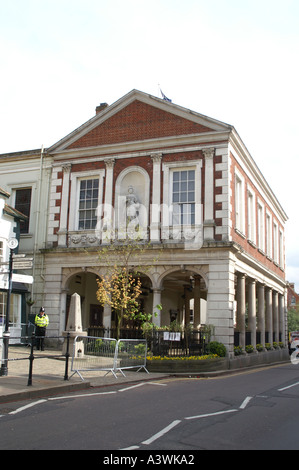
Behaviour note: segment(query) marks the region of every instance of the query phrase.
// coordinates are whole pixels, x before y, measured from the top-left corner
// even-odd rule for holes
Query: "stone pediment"
[[[201,134],[208,134],[227,131],[231,130],[231,126],[199,114],[166,101],[138,91],[133,90],[115,103],[105,107],[94,117],[70,134],[49,149],[49,153],[79,149],[84,149],[152,140],[169,138],[175,136],[189,136]]]

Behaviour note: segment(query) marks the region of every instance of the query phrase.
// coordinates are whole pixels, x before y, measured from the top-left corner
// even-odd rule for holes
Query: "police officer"
[[[49,324],[49,319],[48,315],[45,314],[45,310],[43,306],[42,308],[41,306],[39,314],[36,315],[35,318],[36,332],[35,330],[36,338],[36,342],[37,350],[39,350],[39,348],[42,352],[44,349],[44,339],[46,332],[46,328]]]

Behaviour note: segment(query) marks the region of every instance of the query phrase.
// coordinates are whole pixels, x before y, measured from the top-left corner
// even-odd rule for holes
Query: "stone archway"
[[[82,328],[86,331],[91,327],[104,327],[104,310],[99,303],[96,296],[98,274],[88,271],[81,270],[73,273],[67,278],[65,286],[66,294],[66,318],[65,323],[67,323],[69,307],[71,296],[75,293],[79,294],[81,299]]]
[[[161,325],[168,325],[175,320],[182,325],[191,324],[196,328],[203,324],[207,323],[207,310],[206,306],[207,294],[207,288],[206,279],[200,274],[190,267],[186,268],[184,266],[180,268],[172,268],[164,273],[160,278],[161,288],[161,302],[163,307],[161,321]]]

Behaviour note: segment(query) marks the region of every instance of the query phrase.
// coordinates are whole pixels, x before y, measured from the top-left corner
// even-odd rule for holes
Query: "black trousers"
[[[36,326],[35,337],[36,335],[36,346],[37,350],[44,350],[44,339],[46,332],[46,327],[40,327]]]

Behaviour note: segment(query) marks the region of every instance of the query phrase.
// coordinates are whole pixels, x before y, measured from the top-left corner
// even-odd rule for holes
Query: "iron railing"
[[[32,385],[33,368],[33,364],[35,359],[52,359],[65,358],[64,381],[69,379],[68,373],[69,367],[69,360],[70,356],[69,349],[70,335],[68,332],[66,338],[61,336],[47,336],[46,339],[66,340],[66,352],[61,354],[53,355],[42,354],[34,355],[34,348],[36,344],[36,339],[42,338],[32,333],[32,336],[18,337],[10,337],[10,340],[19,340],[19,343],[27,343],[30,347],[30,351],[29,355],[25,355],[21,357],[13,358],[8,357],[4,359],[2,357],[2,366],[5,361],[5,367],[8,368],[8,363],[12,361],[29,361],[29,365],[28,380],[27,385],[30,386]],[[0,336],[0,344],[4,338],[1,337]]]
[[[120,337],[126,339],[147,339],[148,351],[157,356],[186,356],[203,355],[207,353],[208,339],[202,330],[198,329],[190,330],[184,330],[176,332],[163,329],[159,329],[155,328],[145,333],[140,329],[120,328]],[[88,336],[105,337],[116,338],[116,328],[92,327],[88,329]]]

